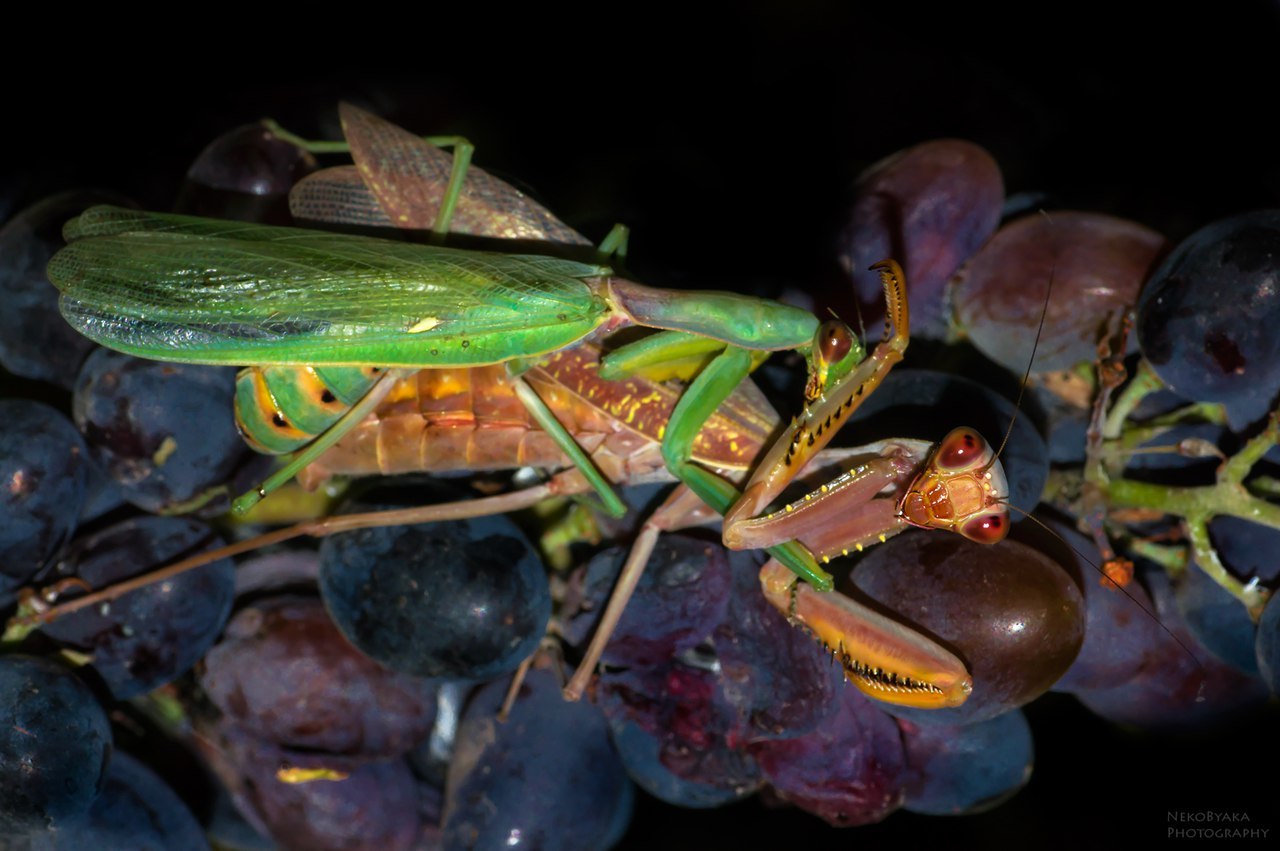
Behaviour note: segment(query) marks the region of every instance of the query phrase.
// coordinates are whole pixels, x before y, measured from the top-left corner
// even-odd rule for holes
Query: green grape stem
[[[1222,587],[1242,602],[1253,617],[1257,618],[1271,593],[1255,581],[1243,582],[1230,574],[1211,542],[1208,530],[1209,521],[1216,516],[1232,516],[1280,530],[1280,506],[1252,494],[1243,482],[1251,469],[1280,438],[1280,410],[1270,416],[1267,427],[1220,466],[1215,485],[1194,487],[1171,487],[1109,476],[1102,466],[1102,456],[1097,457],[1089,482],[1104,491],[1108,506],[1113,509],[1136,508],[1154,509],[1181,518],[1196,563]]]

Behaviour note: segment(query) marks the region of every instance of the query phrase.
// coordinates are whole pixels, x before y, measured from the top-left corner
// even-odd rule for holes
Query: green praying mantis
[[[951,435],[933,455],[925,472],[899,501],[872,498],[889,485],[884,463],[822,486],[809,497],[769,514],[765,510],[901,358],[910,336],[901,272],[891,261],[879,265],[889,305],[885,339],[868,355],[848,327],[769,300],[724,293],[662,291],[618,277],[609,265],[544,255],[477,252],[361,236],[96,207],[67,225],[68,246],[51,261],[50,278],[63,291],[63,315],[82,333],[111,348],[154,359],[213,364],[256,364],[240,374],[236,415],[251,443],[273,452],[298,451],[290,464],[238,504],[243,509],[311,463],[380,406],[399,381],[421,369],[505,366],[516,396],[613,513],[622,508],[608,481],[524,376],[546,358],[633,324],[660,331],[617,349],[598,363],[598,378],[605,381],[654,370],[667,375],[692,362],[696,372],[656,433],[665,467],[707,505],[725,517],[725,539],[731,546],[764,548],[811,589],[770,565],[763,579],[769,599],[828,643],[868,694],[912,705],[956,705],[972,686],[956,657],[885,618],[876,620],[830,592],[831,577],[817,562],[883,538],[909,525],[950,528],[984,543],[1000,539],[1007,528],[1006,487],[998,461],[974,431]],[[305,217],[347,223],[383,223],[430,232],[438,240],[452,230],[573,245],[586,242],[508,185],[469,165],[470,147],[459,143],[454,156],[368,113],[343,105],[344,132],[356,166],[299,185],[296,196]],[[745,379],[760,353],[789,349],[804,352],[810,369],[804,411],[775,441],[742,490],[694,461],[694,444],[709,418]],[[874,519],[850,532],[827,519],[838,506],[875,507]]]

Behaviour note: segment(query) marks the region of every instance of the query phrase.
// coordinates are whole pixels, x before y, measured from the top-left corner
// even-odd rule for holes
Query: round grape
[[[82,816],[102,789],[106,779],[112,748],[112,735],[106,713],[91,690],[67,667],[46,659],[17,655],[0,656],[0,763],[0,835],[34,834]]]
[[[346,638],[359,650],[395,671],[425,677],[483,679],[512,671],[538,646],[550,617],[551,601],[545,570],[521,531],[507,517],[497,516],[466,520],[358,530],[326,538],[321,548],[320,590],[330,616]]]
[[[1280,320],[1280,210],[1263,210],[1217,221],[1188,236],[1159,266],[1137,304],[1136,334],[1143,354],[1162,380],[1185,399],[1226,403],[1232,423],[1241,427],[1263,416],[1274,406],[1280,387],[1280,338],[1270,332]]]

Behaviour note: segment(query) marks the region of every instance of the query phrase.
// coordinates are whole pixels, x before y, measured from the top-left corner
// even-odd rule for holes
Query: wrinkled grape
[[[1020,373],[1026,368],[1042,313],[1045,321],[1033,364],[1037,371],[1061,370],[1095,358],[1099,332],[1109,315],[1123,313],[1133,304],[1153,265],[1166,248],[1163,236],[1141,225],[1103,214],[1083,212],[1056,212],[1046,216],[1031,215],[1005,225],[971,260],[960,274],[953,298],[958,321],[981,352],[1006,368]],[[1052,296],[1045,312],[1045,294],[1052,281]]]
[[[349,757],[284,749],[257,739],[229,725],[222,726],[218,739],[222,754],[242,781],[232,792],[238,806],[248,809],[249,821],[263,824],[282,847],[312,849],[316,851],[346,851],[353,848],[404,851],[414,847],[422,826],[417,809],[418,788],[405,759],[377,762],[365,762]]]
[[[283,746],[341,754],[388,757],[405,753],[429,734],[434,721],[436,689],[424,681],[390,671],[357,651],[338,632],[318,599],[284,597],[265,600],[240,610],[231,621],[221,642],[207,653],[201,685],[223,713],[247,731]]]
[[[636,589],[611,637],[601,661],[608,665],[653,665],[666,661],[679,652],[692,648],[705,639],[714,627],[723,621],[729,604],[730,570],[726,551],[719,544],[686,535],[663,535],[659,539]],[[592,622],[603,606],[629,550],[615,547],[598,555],[586,567],[586,595],[597,602],[595,608],[570,621],[566,637],[581,643],[584,621]]]
[[[899,152],[869,167],[859,179],[851,219],[844,232],[841,262],[852,277],[858,297],[875,319],[884,314],[880,277],[867,269],[872,264],[891,257],[901,262],[907,280],[913,334],[929,334],[943,312],[942,289],[953,274],[996,229],[1004,199],[1004,187],[1000,169],[988,152],[974,143],[957,139],[928,141]]]
[[[837,826],[844,827],[881,821],[903,802],[905,753],[894,719],[852,686],[846,686],[837,698],[839,710],[816,730],[803,736],[759,742],[749,748],[767,781],[781,797]]]

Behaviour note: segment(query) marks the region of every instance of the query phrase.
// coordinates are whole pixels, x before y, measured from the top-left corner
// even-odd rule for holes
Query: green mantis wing
[[[610,275],[608,268],[548,257],[461,251],[367,237],[96,207],[67,225],[68,246],[51,259],[49,277],[62,292],[61,310],[70,323],[87,336],[111,348],[154,359],[215,364],[334,364],[421,367],[488,364],[560,349],[582,338],[608,318],[609,306],[589,280]]]

